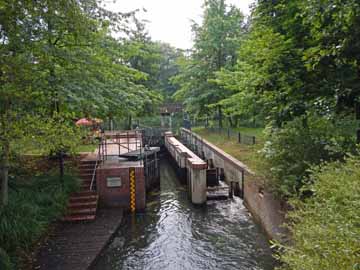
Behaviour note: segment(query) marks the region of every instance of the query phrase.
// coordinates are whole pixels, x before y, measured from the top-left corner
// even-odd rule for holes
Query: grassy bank
[[[220,133],[216,131],[211,131],[207,129],[203,128],[194,128],[193,131],[202,137],[220,148],[237,159],[241,161],[246,164],[249,168],[258,174],[262,174],[263,172],[264,162],[261,157],[259,153],[263,146],[264,141],[263,128],[241,128],[233,129],[247,136],[256,136],[256,144],[252,145],[238,143],[238,140],[236,134],[232,135],[229,139],[226,133]]]
[[[64,213],[69,194],[77,189],[77,182],[75,177],[67,174],[63,179],[63,185],[56,174],[51,174],[27,178],[12,179],[10,185],[9,200],[9,204],[0,210],[0,268],[7,270],[8,259],[11,261],[12,269],[21,269],[26,260],[26,258],[30,253],[39,239],[46,234],[50,224],[60,217]]]
[[[36,155],[40,156],[49,154],[39,145],[33,144],[25,144],[23,143],[18,145],[17,144],[16,149],[20,152],[26,155]],[[97,149],[98,145],[97,143],[90,143],[88,144],[81,144],[77,145],[75,149],[73,149],[73,153],[80,154],[78,153],[87,152],[93,152]]]
[[[76,151],[75,149],[76,153],[89,152],[94,153],[98,146],[98,144],[85,144],[77,146]]]

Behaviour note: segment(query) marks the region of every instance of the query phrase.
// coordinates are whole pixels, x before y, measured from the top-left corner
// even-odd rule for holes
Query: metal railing
[[[121,154],[125,154],[134,151],[140,150],[140,156],[143,146],[143,136],[141,130],[129,130],[127,131],[107,131],[102,134],[99,145],[99,149],[98,153],[101,162],[103,162],[112,156],[117,156],[118,158]],[[121,150],[126,149],[123,151]]]
[[[98,157],[96,160],[95,166],[92,174],[92,178],[90,186],[90,191],[93,191],[94,183],[96,175],[96,171],[98,166],[99,156]]]
[[[243,144],[254,145],[257,143],[256,136],[246,134],[242,132],[234,130],[230,128],[229,128],[208,127],[206,129],[212,132],[221,134],[226,136],[228,140],[229,139],[236,139],[239,144]]]

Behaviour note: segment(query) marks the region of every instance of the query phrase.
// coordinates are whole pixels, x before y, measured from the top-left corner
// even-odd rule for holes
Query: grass
[[[86,152],[93,152],[97,149],[98,145],[96,144],[81,144],[83,145],[78,145],[75,151],[77,152],[75,153]]]
[[[71,175],[66,175],[63,180],[63,186],[58,176],[54,175],[44,175],[33,177],[29,179],[13,179],[10,184],[9,199],[9,204],[0,210],[0,266],[4,267],[9,258],[13,267],[3,269],[21,269],[21,265],[25,262],[23,258],[29,254],[36,243],[47,232],[49,225],[63,215],[65,210],[69,194],[77,189],[77,183],[76,178]]]
[[[16,148],[17,152],[22,153],[26,155],[36,155],[40,156],[45,154],[49,154],[44,152],[44,148],[43,150],[40,145],[33,144],[29,143],[23,143],[16,145]],[[74,149],[75,153],[88,152],[94,152],[98,146],[96,143],[92,143],[88,144],[80,144]]]
[[[263,175],[264,162],[259,153],[258,152],[262,149],[264,141],[263,128],[245,128],[241,127],[233,130],[239,131],[243,134],[256,137],[256,144],[252,145],[242,144],[238,143],[236,134],[232,135],[229,140],[226,132],[221,133],[203,128],[194,128],[193,131],[202,137],[220,148],[245,164],[253,171],[258,175]]]

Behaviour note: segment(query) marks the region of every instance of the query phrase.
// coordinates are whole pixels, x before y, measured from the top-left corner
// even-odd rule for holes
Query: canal
[[[135,216],[125,216],[122,226],[114,239],[102,254],[92,270],[151,269],[162,270],[167,269],[171,270],[218,269],[229,270],[233,269],[248,270],[269,270],[274,268],[274,263],[266,237],[262,234],[260,229],[254,222],[240,199],[236,199],[225,201],[209,201],[205,207],[196,207],[188,200],[185,186],[181,185],[174,171],[168,162],[164,160],[161,164],[161,184],[160,191],[151,193],[148,199],[146,212]]]

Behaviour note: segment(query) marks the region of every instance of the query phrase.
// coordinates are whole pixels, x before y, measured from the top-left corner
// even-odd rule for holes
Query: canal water
[[[186,187],[181,185],[173,169],[167,161],[161,161],[161,184],[160,191],[151,193],[148,200],[146,213],[129,216],[125,216],[122,226],[114,239],[99,258],[93,270],[123,270],[132,269],[176,270],[219,269],[230,270],[234,269],[241,270],[269,270],[275,268],[268,242],[258,226],[254,222],[240,199],[208,202],[206,206],[200,207],[193,206],[187,197]]]

